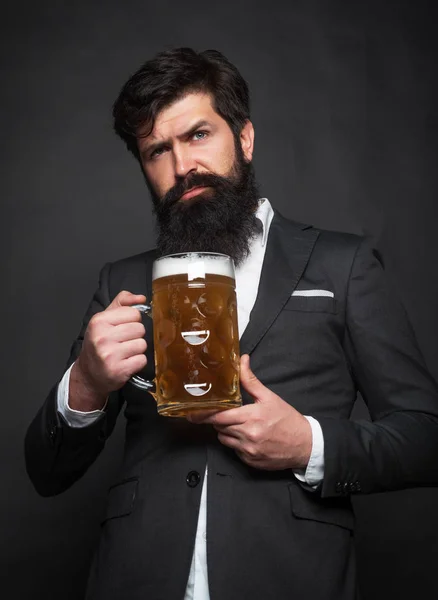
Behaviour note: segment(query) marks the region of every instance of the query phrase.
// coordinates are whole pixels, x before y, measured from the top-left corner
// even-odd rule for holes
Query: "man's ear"
[[[240,133],[240,141],[242,149],[245,159],[249,162],[251,162],[253,156],[254,144],[254,138],[255,134],[253,125],[251,121],[247,120]]]

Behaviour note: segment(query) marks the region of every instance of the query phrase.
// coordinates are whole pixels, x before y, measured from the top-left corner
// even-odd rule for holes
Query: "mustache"
[[[183,194],[195,187],[210,187],[216,189],[217,191],[228,187],[232,183],[228,178],[219,176],[214,174],[204,173],[193,173],[192,175],[178,182],[161,198],[160,203],[161,206],[169,208],[179,201]]]

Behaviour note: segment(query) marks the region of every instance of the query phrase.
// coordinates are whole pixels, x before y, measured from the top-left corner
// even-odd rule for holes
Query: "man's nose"
[[[180,147],[174,149],[174,164],[175,176],[179,178],[184,178],[191,172],[197,170],[197,164],[189,150]]]

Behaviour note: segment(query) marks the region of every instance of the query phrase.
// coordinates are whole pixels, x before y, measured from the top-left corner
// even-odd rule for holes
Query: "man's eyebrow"
[[[200,119],[202,120],[197,121],[188,131],[176,137],[179,139],[186,137],[190,137],[193,134],[201,127],[211,126],[211,123],[204,119]]]
[[[194,123],[188,130],[177,136],[178,139],[182,139],[187,138],[194,134],[200,127],[211,127],[211,123],[205,119],[201,119]],[[171,139],[166,139],[148,144],[141,150],[141,155],[148,153],[160,147],[169,143]]]

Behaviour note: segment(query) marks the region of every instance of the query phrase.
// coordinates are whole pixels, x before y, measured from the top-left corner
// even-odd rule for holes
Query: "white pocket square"
[[[308,290],[296,290],[290,295],[293,296],[318,297],[327,297],[334,298],[334,293],[330,291],[326,290],[318,289],[310,289]]]

